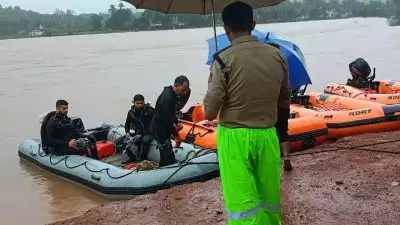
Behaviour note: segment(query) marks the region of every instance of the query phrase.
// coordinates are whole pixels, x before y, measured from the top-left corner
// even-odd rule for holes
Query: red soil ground
[[[282,173],[283,225],[372,225],[400,224],[400,136],[400,132],[368,134],[344,138],[332,144],[322,146],[292,156],[293,171]],[[196,183],[179,186],[150,195],[140,196],[132,200],[115,202],[90,210],[81,216],[64,221],[53,223],[53,225],[69,224],[80,225],[134,225],[211,225],[226,224],[226,217],[221,192],[219,178],[202,183]],[[361,148],[345,149],[353,147],[392,141],[399,140],[399,141],[390,143],[367,146]]]

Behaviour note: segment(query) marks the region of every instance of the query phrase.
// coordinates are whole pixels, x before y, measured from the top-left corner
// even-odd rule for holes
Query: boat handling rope
[[[216,131],[211,128],[205,125],[200,125],[197,123],[193,123],[189,131],[188,132],[187,136],[188,136],[193,140],[187,141],[186,139],[186,142],[192,144],[195,149],[203,149],[205,148],[201,146],[194,143],[196,136],[199,136],[200,138],[206,136],[208,134],[214,133]],[[205,133],[201,134],[200,132],[196,133],[194,133],[194,130],[196,126],[201,126],[208,129],[207,130]],[[216,152],[216,149],[215,150]]]
[[[178,162],[178,164],[174,166],[168,166],[155,169],[157,170],[166,169],[177,168],[177,169],[173,174],[169,176],[160,188],[167,184],[168,181],[180,170],[186,166],[191,165],[200,165],[213,164],[217,166],[218,162],[192,162],[192,160],[201,156],[212,153],[216,153],[210,149],[202,149],[198,151],[194,151],[195,152],[193,157],[189,158],[189,155],[193,153],[193,151],[192,151],[188,152],[188,153],[185,160],[180,162]],[[119,176],[114,176],[109,173],[110,168],[105,168],[98,170],[94,170],[90,169],[87,165],[87,163],[91,161],[87,160],[83,162],[77,165],[72,166],[67,164],[67,160],[71,156],[67,155],[63,157],[59,160],[55,162],[54,163],[52,159],[54,155],[50,153],[49,161],[52,166],[56,165],[62,162],[64,162],[65,167],[69,169],[74,169],[83,166],[89,171],[95,173],[100,173],[104,171],[106,171],[106,173],[110,178],[115,179],[119,179],[127,176],[138,171],[134,170],[132,170],[124,174]],[[45,157],[49,155],[47,154],[42,154],[41,147],[41,143],[38,143],[38,152],[37,154],[41,157]]]
[[[188,132],[184,141],[193,145],[195,149],[201,148],[199,149],[204,148],[200,146],[196,144],[195,145],[195,140],[196,136],[199,136],[201,138],[207,135],[208,134],[216,132],[212,129],[206,126],[199,125],[198,123],[193,123],[191,127]],[[194,133],[196,125],[197,126],[201,126],[207,129],[207,131],[205,133],[201,134],[200,132],[196,133]]]
[[[163,183],[157,190],[157,191],[165,187],[166,186],[168,181],[177,173],[183,168],[187,165],[194,164],[214,164],[218,165],[218,162],[211,162],[197,163],[189,162],[192,160],[203,155],[210,154],[210,153],[214,153],[216,152],[210,149],[202,149],[202,150],[195,152],[195,153],[194,157],[188,159],[189,154],[192,152],[194,152],[194,150],[191,151],[187,154],[186,159],[186,160],[179,162],[178,165],[180,165],[178,169],[166,179]],[[204,154],[199,154],[202,153]]]

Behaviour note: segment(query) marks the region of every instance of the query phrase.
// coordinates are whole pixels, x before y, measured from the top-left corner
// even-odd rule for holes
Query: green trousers
[[[260,129],[238,128],[233,129],[224,127],[220,125],[217,128],[217,140],[218,158],[220,170],[223,194],[228,216],[228,225],[281,225],[280,189],[280,148],[278,139],[275,128]]]

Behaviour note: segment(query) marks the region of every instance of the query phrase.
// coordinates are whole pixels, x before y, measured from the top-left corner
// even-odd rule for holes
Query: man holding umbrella
[[[235,2],[225,7],[222,13],[225,31],[233,45],[216,53],[211,68],[207,93],[204,100],[206,119],[213,120],[219,114],[219,124],[217,130],[217,139],[218,155],[224,199],[228,213],[229,225],[240,224],[281,225],[280,190],[280,145],[275,126],[279,128],[280,141],[284,143],[287,136],[290,98],[291,94],[288,76],[287,63],[277,48],[260,42],[250,34],[256,25],[253,19],[253,10],[251,6],[242,2]]]

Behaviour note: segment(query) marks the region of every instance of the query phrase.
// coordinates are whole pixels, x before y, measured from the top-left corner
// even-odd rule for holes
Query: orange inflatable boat
[[[293,99],[294,104],[291,105],[291,112],[298,117],[316,117],[324,120],[328,128],[328,136],[332,139],[364,133],[391,131],[400,129],[400,105],[386,105],[378,103],[357,100],[355,99],[335,95],[316,93],[311,93],[307,95],[298,96]]]
[[[355,88],[351,86],[342,84],[330,83],[326,84],[324,88],[324,93],[337,95],[356,99],[361,100],[376,102],[383,104],[389,104],[387,105],[396,104],[400,104],[400,81],[383,80],[381,81],[371,82],[371,89],[361,89]]]
[[[289,128],[289,136],[288,138],[291,143],[291,151],[293,152],[307,149],[321,144],[327,140],[328,130],[324,121],[319,118],[314,118],[296,118],[290,119],[288,124]],[[200,147],[207,148],[216,149],[216,127],[210,127],[204,126],[204,121],[205,117],[204,106],[199,104],[191,107],[184,115],[183,120],[180,121],[184,128],[179,133],[180,139],[188,143],[192,143]]]
[[[375,83],[378,85],[379,85],[377,89],[379,93],[386,94],[393,94],[400,93],[400,81],[396,80],[380,80],[382,81],[373,82]]]

